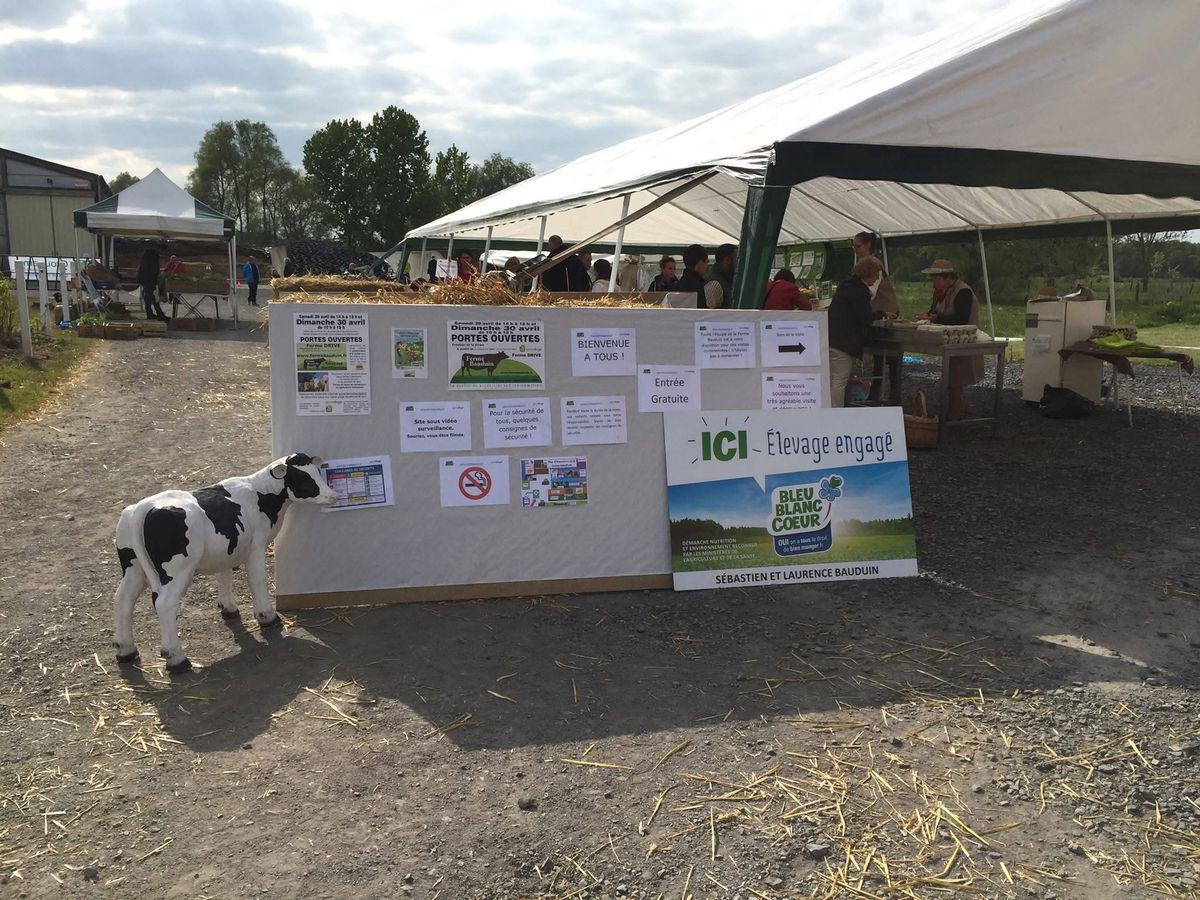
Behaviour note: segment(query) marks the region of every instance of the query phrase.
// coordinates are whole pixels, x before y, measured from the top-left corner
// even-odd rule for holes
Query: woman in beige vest
[[[951,261],[939,258],[921,272],[931,276],[933,297],[929,312],[917,316],[939,325],[979,325],[980,308],[978,300],[970,286],[959,278]],[[949,360],[949,391],[947,420],[962,419],[963,394],[965,386],[979,382],[984,377],[984,362],[981,356],[956,357]]]

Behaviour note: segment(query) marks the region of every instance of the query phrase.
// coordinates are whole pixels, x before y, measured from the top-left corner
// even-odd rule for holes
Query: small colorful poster
[[[671,410],[700,410],[700,381],[699,368],[695,366],[668,366],[638,365],[639,412],[659,412]]]
[[[822,365],[822,355],[819,323],[812,319],[760,321],[762,368],[789,367],[813,367]]]
[[[565,397],[561,399],[562,446],[597,444],[627,444],[625,396],[583,396],[579,397]]]
[[[822,406],[822,398],[821,391],[822,379],[820,375],[804,373],[784,372],[762,373],[762,406],[763,410],[817,408]]]
[[[470,403],[465,401],[435,401],[431,402],[400,402],[400,445],[402,453],[419,452],[471,450],[472,446]]]
[[[391,373],[393,378],[406,378],[427,379],[426,355],[427,343],[427,328],[392,328],[392,369]]]
[[[669,518],[674,586],[678,590],[746,585],[869,579],[918,575],[903,417],[900,408],[870,409],[835,409],[678,412],[664,415]]]
[[[449,390],[486,390],[545,389],[544,327],[541,321],[507,321],[450,320],[447,327]]]
[[[634,328],[586,328],[578,327],[572,329],[572,375],[576,377],[597,376],[631,376],[636,374],[636,332]]]
[[[444,457],[439,459],[439,482],[441,507],[460,507],[506,505],[510,504],[509,469],[508,457]]]
[[[740,368],[756,368],[754,322],[725,322],[707,321],[695,323],[695,362],[700,369]]]
[[[484,446],[489,449],[513,446],[545,446],[553,443],[549,399],[545,397],[484,400],[483,404],[484,418]]]
[[[584,505],[588,500],[587,465],[586,457],[559,457],[553,458],[521,459],[521,477],[522,507],[528,508]]]
[[[320,465],[327,484],[334,492],[337,498],[333,506],[324,508],[327,512],[394,505],[394,496],[392,488],[390,455],[329,460]]]
[[[370,400],[369,346],[367,316],[365,312],[348,311],[332,313],[296,313],[294,321],[295,358],[297,390],[297,415],[302,416],[341,415],[370,415]]]

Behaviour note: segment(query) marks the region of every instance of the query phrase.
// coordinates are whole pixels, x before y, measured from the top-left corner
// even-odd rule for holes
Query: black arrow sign
[[[778,352],[784,353],[789,352],[794,352],[801,355],[806,349],[804,345],[798,343],[791,345],[779,345]]]

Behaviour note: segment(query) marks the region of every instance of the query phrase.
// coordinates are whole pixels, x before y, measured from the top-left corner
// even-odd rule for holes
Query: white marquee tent
[[[571,239],[618,231],[618,242],[675,246],[732,242],[742,245],[735,290],[742,305],[757,305],[776,244],[842,239],[865,228],[895,242],[933,237],[1013,237],[1015,232],[1106,233],[1200,226],[1200,122],[1185,92],[1200,81],[1200,55],[1193,51],[1200,30],[1200,4],[1194,0],[1158,0],[1140,5],[1121,0],[1033,0],[960,29],[938,31],[887,52],[872,52],[707,115],[601,150],[501,191],[410,232],[403,243],[411,249],[423,239],[463,238],[534,241],[555,232]]]

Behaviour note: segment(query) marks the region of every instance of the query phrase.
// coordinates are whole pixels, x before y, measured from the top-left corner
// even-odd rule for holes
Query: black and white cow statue
[[[133,614],[137,599],[148,585],[161,626],[163,656],[168,670],[177,673],[192,669],[180,641],[178,622],[183,596],[196,573],[216,575],[220,612],[227,620],[240,617],[232,587],[232,571],[239,566],[246,566],[253,597],[255,617],[262,629],[278,626],[280,621],[268,591],[266,550],[281,526],[285,512],[292,501],[331,505],[336,498],[318,469],[322,460],[295,452],[250,475],[226,479],[213,486],[193,491],[167,490],[124,508],[116,528],[116,545],[123,576],[115,594],[115,645],[118,663],[132,663],[140,657],[134,641]]]

